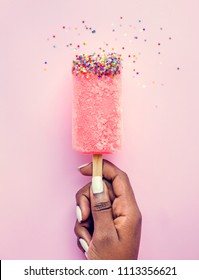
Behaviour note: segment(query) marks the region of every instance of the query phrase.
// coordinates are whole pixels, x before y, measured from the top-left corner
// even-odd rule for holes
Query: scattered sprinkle
[[[154,33],[148,33],[148,27],[143,20],[138,18],[135,22],[129,22],[125,23],[123,15],[122,17],[121,15],[115,23],[110,23],[109,32],[114,32],[113,40],[118,42],[118,44],[123,44],[123,46],[120,45],[122,52],[128,60],[127,63],[133,74],[133,78],[136,78],[138,74],[140,76],[144,75],[137,70],[139,69],[132,69],[133,67],[137,67],[136,63],[139,59],[141,64],[142,63],[140,55],[142,54],[138,51],[142,50],[142,47],[152,47],[157,55],[162,55],[158,57],[163,61],[156,61],[156,66],[164,64],[163,58],[165,58],[161,50],[161,45],[165,42],[164,39],[171,40],[173,39],[171,35],[163,36],[165,32],[160,32],[161,37],[157,37],[150,35]],[[79,25],[74,26],[62,25],[58,28],[64,29],[64,33],[62,35],[67,33],[69,35],[70,29],[77,36],[84,35],[80,31],[83,27],[84,31],[88,30],[90,34],[98,33],[94,27],[94,26],[87,25],[85,20],[81,20]],[[115,46],[102,41],[100,45],[104,47],[99,47],[99,56],[105,57],[109,55],[116,55],[115,52],[119,46]],[[81,39],[81,40],[73,41],[70,43],[64,43],[65,47],[69,48],[73,45],[72,49],[75,53],[82,49],[86,50],[86,45],[93,43],[89,41],[83,41],[86,39]],[[56,38],[62,37],[58,34],[54,33],[47,38],[47,41],[54,39],[53,43],[55,44],[50,48],[59,48]],[[159,82],[154,79],[150,84],[164,86],[164,83]],[[158,30],[162,31],[165,30],[164,26],[159,26]],[[145,88],[146,87],[145,83],[140,83],[141,88]],[[180,71],[180,67],[174,66],[174,70]],[[47,66],[48,62],[44,59],[43,64]],[[107,49],[112,52],[107,54]],[[152,44],[153,40],[157,43]],[[106,68],[106,64],[102,67]],[[76,58],[78,56],[78,52],[76,55]],[[95,36],[89,35],[94,38]],[[78,38],[84,38],[82,37],[75,37]],[[121,43],[123,39],[124,43]],[[136,43],[135,40],[139,40]],[[145,54],[143,49],[143,55]],[[89,56],[84,54],[83,56]],[[139,42],[139,44],[134,44]],[[159,47],[157,50],[157,45]],[[94,57],[94,54],[91,56]],[[118,27],[122,27],[121,29]],[[137,79],[139,80],[139,76]],[[144,43],[149,42],[146,44]],[[134,54],[132,52],[133,50]]]

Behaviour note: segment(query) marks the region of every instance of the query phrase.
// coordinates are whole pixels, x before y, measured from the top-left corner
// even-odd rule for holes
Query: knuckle
[[[136,214],[135,217],[135,221],[136,225],[140,227],[142,223],[142,215],[139,209],[138,209]]]
[[[111,208],[112,206],[111,207],[111,202],[109,201],[101,201],[103,202],[98,202],[93,205],[93,210],[96,211],[103,211]]]
[[[80,201],[79,200],[82,195],[82,189],[78,190],[78,192],[76,194],[76,201]]]
[[[79,233],[78,226],[79,226],[76,221],[74,228],[74,232],[76,235],[77,237],[78,235],[78,231]]]
[[[127,173],[123,171],[122,170],[120,175],[123,180],[127,180],[128,182],[129,179]]]

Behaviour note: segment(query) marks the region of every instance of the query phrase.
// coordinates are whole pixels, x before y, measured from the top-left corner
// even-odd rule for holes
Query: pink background
[[[112,40],[107,31],[113,23],[118,26],[121,15],[124,23],[137,25],[140,17],[147,33],[148,43],[133,43],[132,48],[141,49],[143,54],[138,65],[142,75],[134,80],[128,67],[124,67],[123,82],[124,134],[122,151],[106,157],[128,173],[143,216],[142,236],[139,259],[199,259],[199,226],[198,219],[199,205],[198,201],[199,189],[199,114],[198,105],[199,99],[198,72],[199,59],[198,28],[199,24],[198,9],[198,1],[174,1],[158,0],[88,1],[44,0],[40,1],[20,0],[16,1],[0,0],[0,171],[0,259],[84,259],[83,255],[76,246],[76,238],[73,232],[75,217],[75,193],[90,179],[81,177],[77,170],[78,166],[91,160],[89,156],[81,155],[71,149],[71,104],[72,90],[70,69],[74,53],[65,49],[61,26],[80,26],[83,19],[98,30],[94,41],[88,48],[89,52],[99,45],[98,40],[108,37]],[[156,45],[159,39],[163,43],[161,50],[162,54],[158,57]],[[121,39],[111,43],[119,49],[123,43]],[[52,48],[52,36],[55,32],[57,49]],[[85,31],[81,31],[81,38],[88,36],[87,40],[92,41]],[[69,39],[74,42],[77,36],[71,32]],[[44,66],[44,60],[49,63]],[[155,79],[155,84],[150,83]],[[172,40],[168,41],[170,35]]]

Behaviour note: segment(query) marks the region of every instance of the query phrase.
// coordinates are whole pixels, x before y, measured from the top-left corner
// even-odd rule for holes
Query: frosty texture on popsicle
[[[72,68],[74,89],[73,102],[73,129],[72,133],[73,137],[73,148],[81,153],[94,154],[98,154],[111,153],[121,148],[121,68],[121,55],[112,53],[110,54],[98,55],[94,54],[90,55],[77,55]]]

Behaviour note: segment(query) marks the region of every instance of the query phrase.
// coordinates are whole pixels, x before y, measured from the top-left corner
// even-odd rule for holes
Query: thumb
[[[92,190],[92,186],[91,185],[90,192],[90,197],[91,209],[93,217],[94,225],[94,235],[99,238],[100,236],[100,240],[103,236],[106,236],[111,233],[115,233],[116,235],[116,230],[114,224],[112,210],[112,205],[110,199],[108,190],[107,186],[104,181],[103,184],[103,192],[94,194]]]

